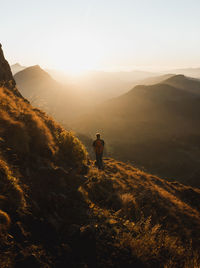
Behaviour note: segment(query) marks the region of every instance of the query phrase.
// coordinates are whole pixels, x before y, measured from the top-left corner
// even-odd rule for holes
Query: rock
[[[16,87],[16,83],[13,77],[10,66],[9,65],[4,56],[2,48],[2,46],[0,43],[0,87],[5,87],[9,89],[17,96],[21,98],[26,102],[28,102],[20,93]]]
[[[4,55],[2,50],[2,46],[0,43],[0,85],[5,85],[9,87],[9,89],[12,84],[13,88],[16,84],[13,78],[11,70],[9,65],[7,61],[5,60]]]

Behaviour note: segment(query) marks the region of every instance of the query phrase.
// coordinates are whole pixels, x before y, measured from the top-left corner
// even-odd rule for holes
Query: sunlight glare
[[[79,34],[75,36],[66,36],[62,41],[61,39],[59,43],[59,47],[56,51],[56,55],[53,58],[53,64],[55,69],[59,69],[70,74],[70,75],[75,76],[81,75],[83,73],[90,70],[94,70],[98,68],[101,59],[101,55],[100,50],[91,38],[92,37],[88,38],[88,36]]]

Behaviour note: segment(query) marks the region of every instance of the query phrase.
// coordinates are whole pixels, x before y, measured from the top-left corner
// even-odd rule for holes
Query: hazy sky
[[[0,35],[5,55],[11,64],[18,62],[24,65],[30,65],[39,64],[44,67],[76,71],[87,69],[137,69],[184,67],[200,67],[200,0],[31,0],[0,0],[1,13],[0,18]]]

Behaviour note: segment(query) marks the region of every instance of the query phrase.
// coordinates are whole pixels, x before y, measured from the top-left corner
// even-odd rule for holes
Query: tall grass
[[[6,88],[0,88],[0,96],[1,100],[0,105],[0,135],[5,141],[8,146],[18,154],[24,156],[34,156],[32,155],[49,157],[53,160],[61,160],[69,165],[76,165],[81,163],[86,159],[87,153],[84,146],[82,144],[72,133],[65,130],[53,120],[43,112],[37,109],[35,109],[21,98],[16,96]]]

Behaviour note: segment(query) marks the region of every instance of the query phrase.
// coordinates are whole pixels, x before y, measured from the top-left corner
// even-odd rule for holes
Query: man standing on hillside
[[[104,140],[100,139],[100,135],[98,132],[96,135],[96,140],[94,140],[93,145],[94,151],[96,155],[96,162],[97,166],[99,169],[103,169],[103,161],[102,161],[104,146]]]

